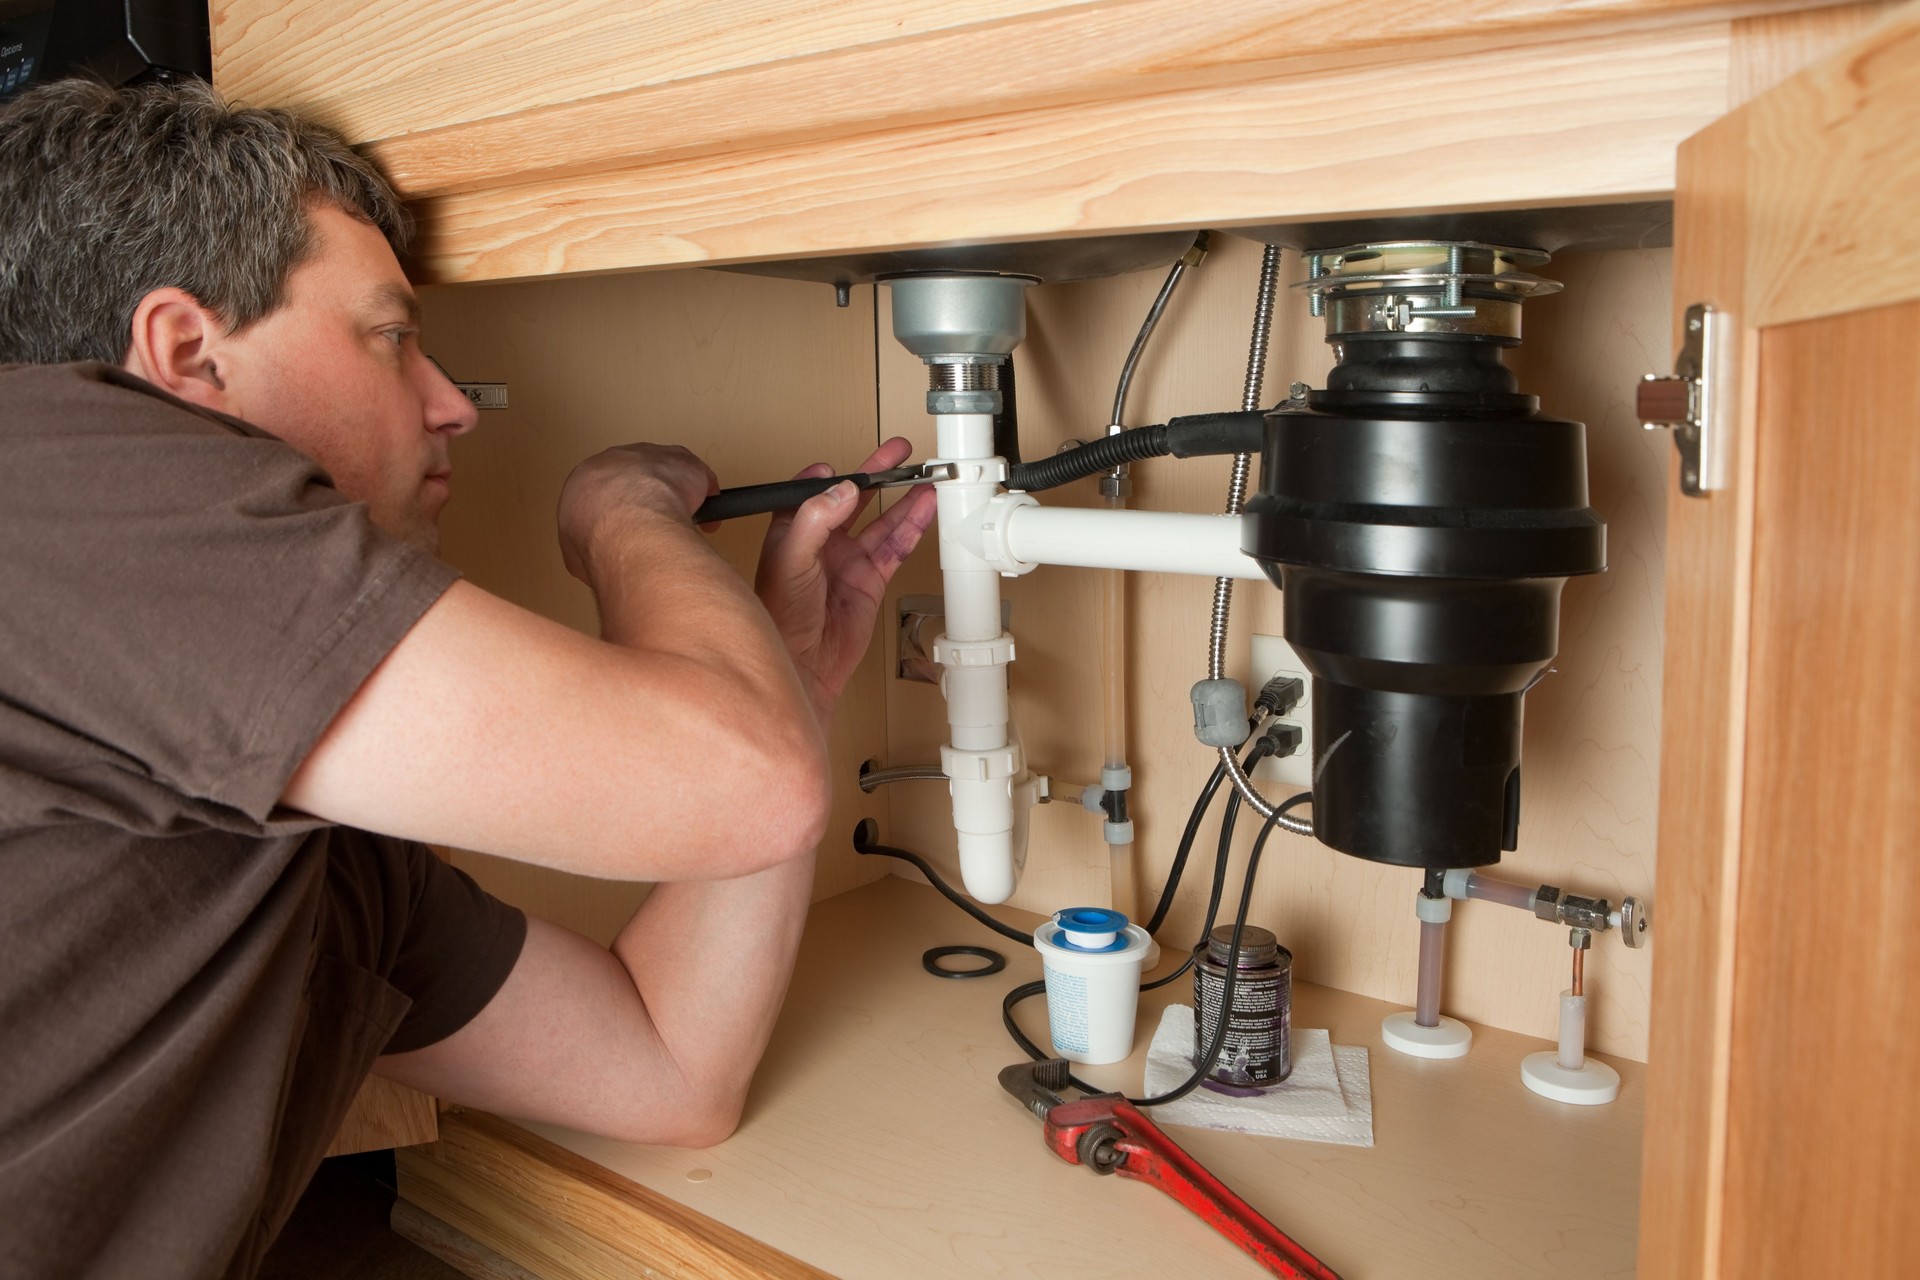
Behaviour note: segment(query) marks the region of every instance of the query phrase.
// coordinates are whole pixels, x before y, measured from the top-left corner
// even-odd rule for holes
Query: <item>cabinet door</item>
[[[1911,243],[1920,198],[1920,6],[1907,5],[1850,47],[1763,94],[1682,146],[1676,212],[1676,334],[1690,302],[1709,302],[1734,319],[1734,418],[1726,488],[1696,500],[1671,496],[1656,960],[1642,1192],[1641,1274],[1648,1277],[1907,1276],[1920,1249],[1920,1068],[1920,864],[1920,668],[1910,651],[1920,620],[1920,262]]]

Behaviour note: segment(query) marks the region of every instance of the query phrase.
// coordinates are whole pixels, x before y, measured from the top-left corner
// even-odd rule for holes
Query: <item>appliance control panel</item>
[[[51,5],[38,12],[15,13],[17,6],[0,7],[0,101],[6,100],[33,84],[41,68],[52,14]]]

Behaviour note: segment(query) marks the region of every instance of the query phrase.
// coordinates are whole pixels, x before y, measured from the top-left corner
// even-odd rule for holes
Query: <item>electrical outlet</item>
[[[1301,742],[1293,753],[1285,757],[1263,759],[1253,771],[1252,778],[1283,782],[1303,790],[1312,787],[1312,678],[1289,644],[1282,637],[1256,634],[1252,636],[1249,694],[1256,696],[1263,685],[1276,675],[1296,676],[1303,682],[1300,701],[1276,719],[1300,726]]]

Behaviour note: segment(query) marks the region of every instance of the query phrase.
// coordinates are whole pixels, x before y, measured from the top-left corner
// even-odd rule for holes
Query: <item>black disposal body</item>
[[[1546,670],[1557,649],[1560,595],[1565,578],[1605,568],[1605,526],[1588,506],[1584,426],[1539,413],[1537,398],[1519,393],[1498,352],[1512,341],[1472,334],[1344,336],[1327,389],[1287,402],[1267,417],[1259,492],[1246,507],[1242,544],[1284,593],[1284,635],[1313,675],[1313,818],[1316,837],[1337,850],[1378,862],[1437,869],[1494,863],[1517,839],[1523,694]]]

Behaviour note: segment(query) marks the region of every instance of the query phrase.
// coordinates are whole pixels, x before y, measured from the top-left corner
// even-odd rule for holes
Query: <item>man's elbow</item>
[[[708,1113],[695,1118],[696,1122],[687,1126],[683,1138],[670,1145],[693,1149],[704,1149],[716,1146],[731,1137],[738,1128],[744,1112],[744,1097],[730,1104],[710,1109]]]
[[[605,1136],[624,1142],[689,1149],[703,1149],[720,1145],[737,1130],[744,1112],[745,1089],[737,1091],[713,1092],[687,1099],[668,1114],[645,1112],[628,1117],[626,1122],[606,1126]]]
[[[753,829],[744,851],[752,864],[746,871],[763,870],[811,855],[825,837],[832,812],[833,791],[830,764],[824,744],[812,748],[800,747],[771,760],[761,777],[770,780],[742,800],[741,819]]]

